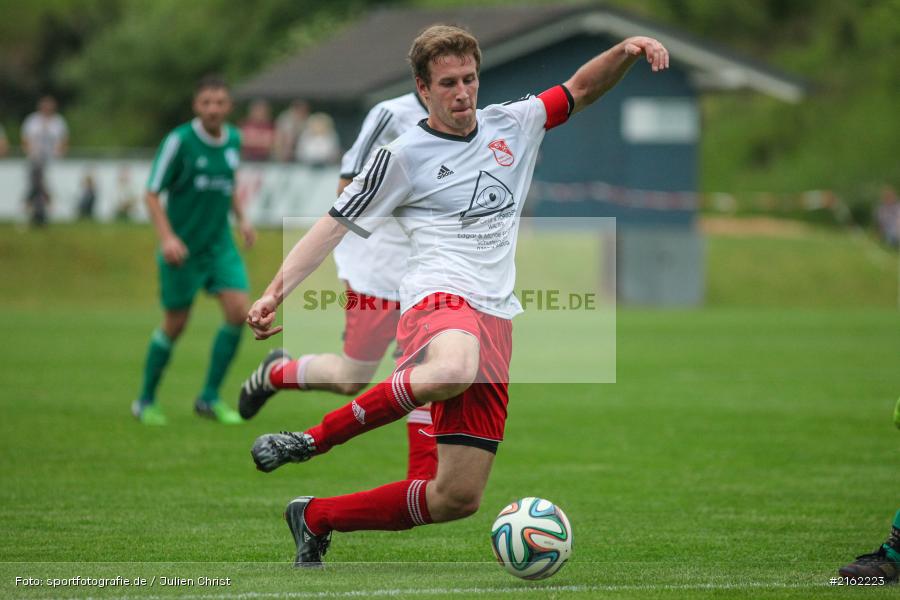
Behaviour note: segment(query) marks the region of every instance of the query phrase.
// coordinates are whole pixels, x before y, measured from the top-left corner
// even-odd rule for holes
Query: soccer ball
[[[533,497],[528,497],[513,502],[501,510],[492,527],[491,538],[493,551],[498,561],[509,573],[520,578],[533,580],[547,578],[559,571],[571,556],[573,536],[571,526],[564,512],[550,501]]]

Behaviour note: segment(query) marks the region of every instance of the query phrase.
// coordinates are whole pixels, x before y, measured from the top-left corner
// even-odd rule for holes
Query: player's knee
[[[225,315],[225,322],[229,325],[235,327],[242,327],[245,325],[247,316],[247,311],[239,313],[230,313]]]
[[[455,518],[458,519],[465,518],[474,515],[478,510],[480,506],[481,494],[473,492],[458,492],[445,497],[445,510]]]
[[[444,363],[438,371],[434,383],[436,388],[445,393],[448,397],[452,397],[463,392],[474,382],[477,375],[478,365],[477,357],[462,356],[454,360]]]
[[[363,365],[344,359],[339,365],[336,374],[336,380],[334,389],[339,393],[346,395],[356,395],[366,387],[374,374],[376,366]]]
[[[335,392],[345,395],[356,395],[368,384],[364,382],[350,381],[340,381],[335,383]]]
[[[457,482],[447,485],[438,480],[436,484],[434,498],[438,505],[435,512],[443,515],[442,520],[451,520],[464,518],[474,514],[479,510],[483,490],[463,485],[461,487]]]
[[[170,340],[175,341],[184,331],[186,324],[186,320],[174,319],[165,320],[163,327],[163,331]]]

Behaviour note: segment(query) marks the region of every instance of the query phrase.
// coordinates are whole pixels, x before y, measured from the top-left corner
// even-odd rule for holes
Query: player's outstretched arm
[[[258,339],[265,339],[280,332],[282,327],[272,327],[275,320],[277,308],[292,291],[321,264],[349,230],[328,214],[319,219],[307,233],[297,243],[288,254],[276,275],[263,294],[251,307],[246,321]]]
[[[669,54],[665,47],[658,41],[652,38],[639,36],[626,39],[586,63],[564,84],[571,94],[574,100],[573,114],[591,104],[616,85],[630,68],[641,56],[645,56],[653,72],[664,70],[669,67]]]

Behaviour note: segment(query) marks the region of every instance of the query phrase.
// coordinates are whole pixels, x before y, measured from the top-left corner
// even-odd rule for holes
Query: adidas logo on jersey
[[[442,179],[450,175],[454,174],[454,172],[444,165],[441,165],[436,179]]]

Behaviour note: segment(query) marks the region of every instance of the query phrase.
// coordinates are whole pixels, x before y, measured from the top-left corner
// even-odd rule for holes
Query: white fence
[[[53,163],[47,168],[45,179],[51,198],[49,220],[56,222],[72,221],[78,217],[78,205],[83,193],[86,176],[93,178],[96,197],[93,212],[94,218],[101,221],[114,220],[121,207],[129,206],[129,219],[146,222],[147,216],[143,202],[144,191],[151,164],[148,160],[93,160],[67,159]],[[338,168],[316,169],[296,165],[251,163],[241,167],[238,175],[237,194],[251,219],[258,225],[281,227],[283,217],[302,217],[304,225],[325,213],[334,201],[339,173]],[[0,160],[0,221],[22,221],[26,220],[25,203],[29,177],[27,161],[19,159]]]

